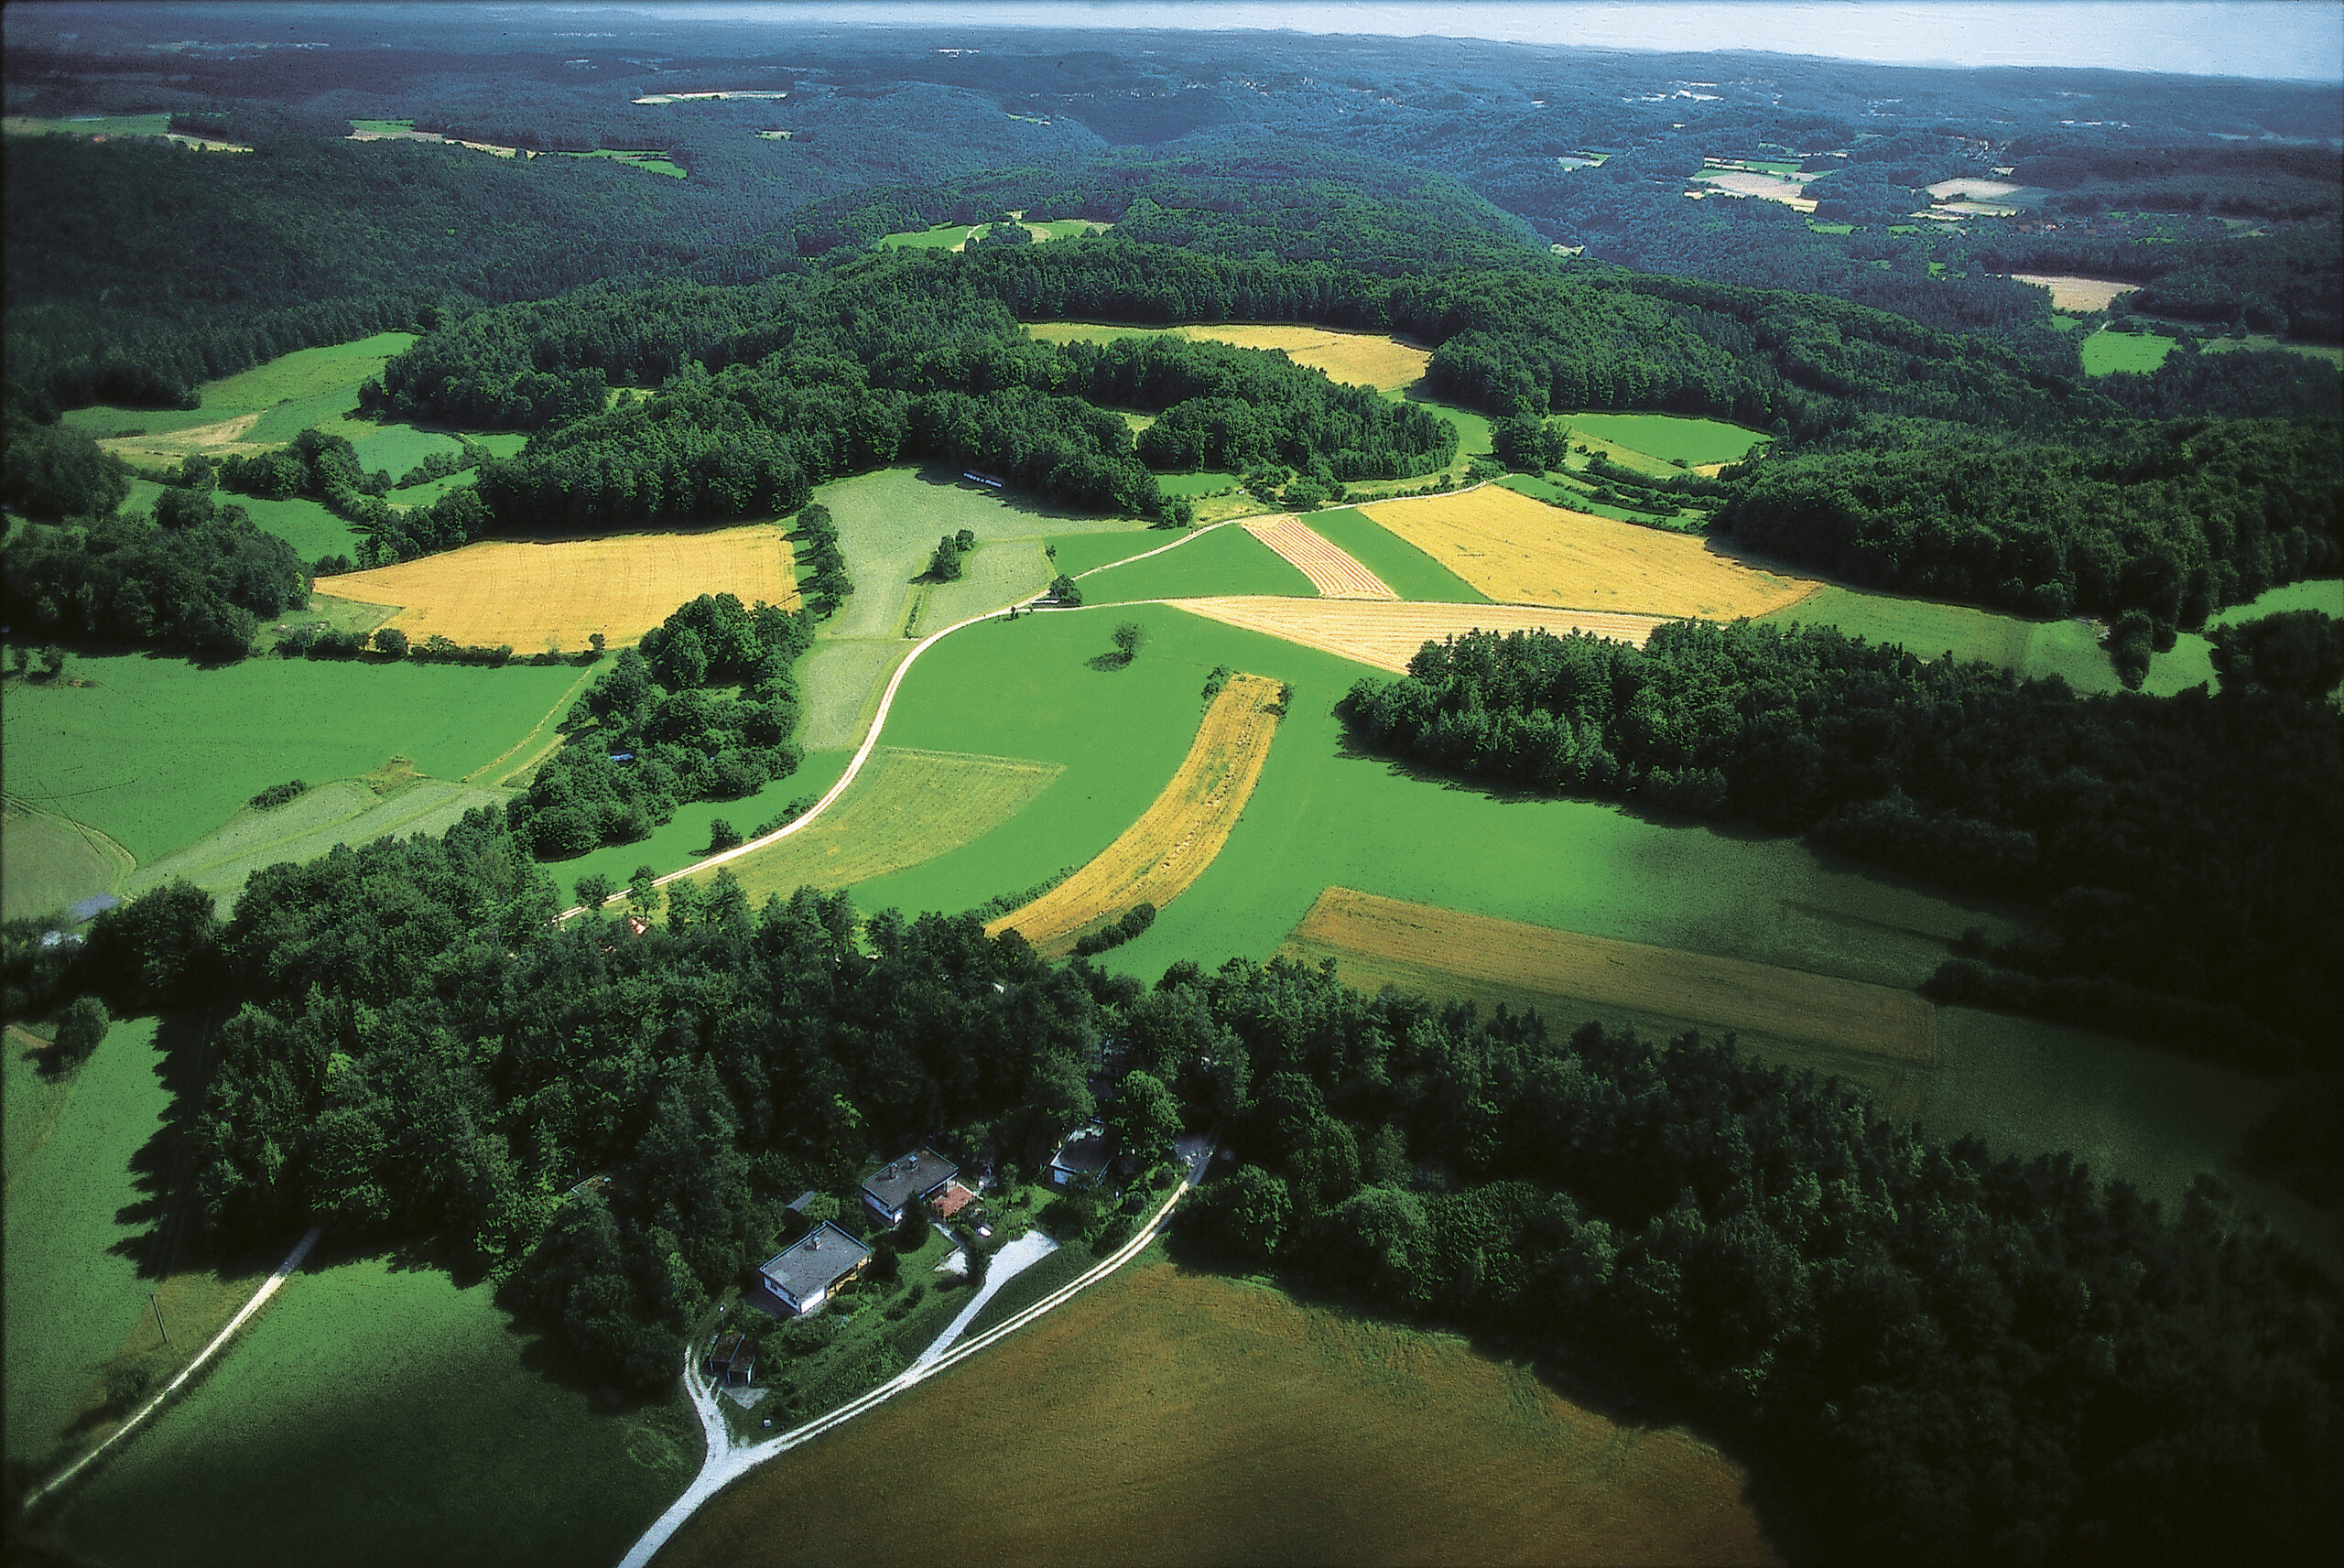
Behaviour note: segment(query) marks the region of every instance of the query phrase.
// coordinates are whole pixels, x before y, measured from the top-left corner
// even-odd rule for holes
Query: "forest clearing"
[[[1795,603],[1820,586],[1810,580],[1753,568],[1716,551],[1701,540],[1549,505],[1500,485],[1484,485],[1455,494],[1368,503],[1360,509],[1500,602],[1627,611],[1667,618],[1699,617],[1724,620],[1759,614]]]
[[[1266,761],[1282,711],[1280,682],[1241,673],[1229,678],[1208,709],[1188,752],[1155,803],[1101,854],[1042,897],[987,925],[988,935],[1016,929],[1036,949],[1053,956],[1071,949],[1075,937],[1145,902],[1160,908],[1187,890],[1216,857],[1243,813]]]
[[[748,605],[761,600],[794,609],[798,605],[790,544],[778,526],[756,524],[715,529],[636,534],[552,542],[485,541],[399,564],[331,578],[331,597],[401,606],[390,623],[417,643],[438,634],[467,646],[509,644],[517,650],[581,649],[598,632],[613,646],[631,643],[680,603],[700,594],[731,593]]]
[[[1386,334],[1347,331],[1301,324],[1201,324],[1167,328],[1146,328],[1074,322],[1031,322],[1026,330],[1042,341],[1101,341],[1126,336],[1166,334],[1198,341],[1215,341],[1246,349],[1283,351],[1296,363],[1320,370],[1339,384],[1369,385],[1388,393],[1410,386],[1424,376],[1431,353]]]
[[[1258,632],[1394,673],[1402,673],[1422,644],[1477,630],[1509,632],[1545,630],[1560,637],[1579,631],[1642,645],[1664,617],[1612,612],[1552,610],[1516,604],[1455,604],[1240,596],[1174,600],[1177,608],[1230,625]]]
[[[1245,530],[1303,571],[1321,597],[1332,599],[1395,600],[1399,596],[1364,565],[1295,515],[1287,514],[1244,522]]]

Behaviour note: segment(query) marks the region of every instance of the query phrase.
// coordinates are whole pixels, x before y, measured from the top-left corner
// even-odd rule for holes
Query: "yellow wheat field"
[[[1010,758],[883,747],[874,752],[851,789],[830,809],[801,830],[725,865],[754,905],[770,894],[788,895],[803,884],[829,890],[848,887],[935,859],[980,837],[1027,807],[1063,770],[1057,764]],[[719,873],[711,870],[691,879],[707,883]]]
[[[2140,285],[2072,276],[2013,274],[2013,280],[2047,288],[2055,310],[2087,313],[2106,309],[2118,296],[2139,291]]]
[[[989,935],[1015,928],[1046,956],[1069,952],[1078,935],[1122,915],[1143,900],[1162,908],[1190,886],[1221,851],[1253,791],[1275,736],[1281,683],[1243,673],[1231,678],[1206,714],[1194,742],[1169,783],[1145,813],[1098,856],[1042,897],[987,925]]]
[[[1291,514],[1246,521],[1244,528],[1303,572],[1321,596],[1338,599],[1394,600],[1400,597],[1364,565]]]
[[[760,600],[793,608],[797,606],[790,545],[776,524],[553,542],[482,542],[420,559],[325,579],[332,597],[402,607],[390,622],[416,643],[437,633],[466,645],[510,644],[519,653],[533,653],[550,643],[575,650],[599,631],[613,647],[632,643],[685,602],[701,594],[732,593],[749,606]]]
[[[1437,997],[1536,1008],[1559,1031],[1593,1019],[1666,1029],[1696,1027],[1712,1040],[1734,1030],[1746,1048],[1779,1065],[1839,1074],[1870,1088],[1898,1114],[1917,1114],[1921,1091],[1937,1060],[1935,1008],[1915,992],[1745,960],[1620,941],[1329,887],[1316,901],[1282,951],[1312,963],[1331,957],[1346,982],[1373,991],[1387,984]]]
[[[1730,620],[1786,607],[1818,589],[1821,584],[1751,567],[1710,548],[1703,540],[1552,506],[1500,485],[1487,484],[1455,494],[1369,503],[1360,509],[1496,600],[1682,618]]]
[[[1424,643],[1478,630],[1505,633],[1543,629],[1559,636],[1578,630],[1642,646],[1663,617],[1557,610],[1520,605],[1323,600],[1263,596],[1187,599],[1170,601],[1181,610],[1399,674]]]
[[[1337,383],[1369,385],[1386,392],[1406,387],[1423,377],[1431,353],[1384,335],[1333,330],[1315,326],[1212,324],[1159,330],[1192,341],[1218,341],[1243,348],[1284,351],[1295,362],[1321,370]],[[1044,322],[1028,326],[1033,336],[1050,341],[1090,340],[1151,330],[1071,322]]]

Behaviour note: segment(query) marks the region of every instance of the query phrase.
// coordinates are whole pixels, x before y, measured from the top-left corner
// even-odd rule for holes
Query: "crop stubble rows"
[[[1246,521],[1243,525],[1251,534],[1302,571],[1322,597],[1355,600],[1396,600],[1399,596],[1368,568],[1296,516],[1286,514]]]

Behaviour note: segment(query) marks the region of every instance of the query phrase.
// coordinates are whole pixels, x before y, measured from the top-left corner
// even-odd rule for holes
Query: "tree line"
[[[207,660],[233,661],[249,652],[260,622],[307,604],[311,577],[286,541],[255,526],[240,506],[215,507],[203,492],[188,492],[196,499],[183,508],[159,507],[156,517],[137,514],[103,517],[84,525],[60,526],[27,523],[16,529],[0,557],[0,597],[6,621],[17,638],[168,648]]]

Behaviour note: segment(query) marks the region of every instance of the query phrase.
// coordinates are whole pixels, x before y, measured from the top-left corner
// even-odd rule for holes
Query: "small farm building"
[[[722,1385],[745,1386],[753,1380],[754,1363],[754,1349],[747,1343],[745,1335],[735,1332],[717,1339],[709,1357],[708,1370],[711,1379]]]
[[[900,1224],[906,1206],[915,1197],[928,1198],[952,1181],[959,1172],[956,1163],[923,1147],[867,1174],[862,1184],[863,1198],[873,1216],[889,1225]]]
[[[1061,1146],[1053,1156],[1046,1176],[1050,1185],[1062,1188],[1067,1187],[1080,1175],[1104,1175],[1110,1158],[1109,1141],[1102,1124],[1093,1121],[1079,1130]]]
[[[856,1275],[872,1256],[870,1247],[827,1220],[759,1268],[762,1287],[789,1314],[800,1314],[819,1309],[841,1282]]]

